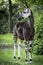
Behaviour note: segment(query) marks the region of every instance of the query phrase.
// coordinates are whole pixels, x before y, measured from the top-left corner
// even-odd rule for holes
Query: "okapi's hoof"
[[[17,58],[20,59],[20,57]]]
[[[25,60],[26,64],[28,64],[28,60],[27,59]]]
[[[15,59],[16,59],[15,55],[14,58]]]
[[[32,59],[30,59],[30,64],[32,64]]]

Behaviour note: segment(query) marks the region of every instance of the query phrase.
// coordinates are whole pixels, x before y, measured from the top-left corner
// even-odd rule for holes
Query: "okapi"
[[[32,42],[34,38],[34,19],[32,11],[29,9],[27,13],[27,11],[20,13],[18,20],[22,20],[23,18],[27,18],[28,16],[28,20],[25,22],[19,22],[15,24],[13,32],[14,38],[14,59],[16,59],[16,46],[17,40],[18,38],[22,40],[24,40],[25,44],[25,50],[26,56],[25,60],[27,64],[28,62],[28,55],[27,57],[28,53],[29,50],[30,57],[29,55],[30,58],[30,63],[32,63]],[[20,42],[18,45],[18,59],[20,59]],[[29,40],[29,44],[30,48],[28,50],[28,42]],[[22,43],[21,42],[21,44],[22,44]]]

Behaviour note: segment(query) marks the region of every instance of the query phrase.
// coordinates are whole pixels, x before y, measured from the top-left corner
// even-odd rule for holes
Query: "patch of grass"
[[[21,59],[19,63],[18,61],[18,57],[17,57],[15,62],[13,58],[14,51],[13,53],[13,49],[0,49],[0,65],[25,65],[25,52],[23,48],[21,51]],[[41,55],[34,55],[33,53],[33,61],[32,65],[43,65],[43,56]],[[29,65],[31,64],[28,63],[27,65]],[[18,54],[17,52],[16,57]]]
[[[0,34],[0,44],[1,44],[4,45],[2,44],[8,45],[12,45],[13,43],[13,34],[9,33],[7,34]]]

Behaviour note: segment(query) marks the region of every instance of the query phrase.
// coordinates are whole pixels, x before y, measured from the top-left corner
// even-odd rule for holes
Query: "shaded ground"
[[[13,45],[9,45],[3,44],[4,45],[0,44],[0,49],[8,49],[12,48],[13,50],[14,47],[14,43]],[[22,49],[23,48],[26,47],[24,45],[20,45]],[[18,47],[18,45],[15,46]]]
[[[12,48],[13,50],[13,46],[5,45],[0,45],[0,49],[7,49],[10,48],[8,49]]]

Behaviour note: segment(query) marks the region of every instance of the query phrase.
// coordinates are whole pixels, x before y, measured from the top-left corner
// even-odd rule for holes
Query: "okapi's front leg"
[[[27,33],[25,28],[23,28],[23,34],[25,45],[25,53],[26,53],[25,57],[26,55],[25,59],[27,60],[25,60],[27,65],[28,61],[28,45],[27,36],[26,32]]]
[[[26,65],[28,62],[28,41],[25,41],[25,48],[26,56],[25,54],[26,58],[25,56]]]
[[[18,44],[18,59],[20,59],[20,41]]]
[[[18,60],[20,60],[20,55],[21,45],[23,41],[19,39],[18,48]]]
[[[15,36],[14,41],[14,59],[16,59],[16,48],[17,38]]]
[[[30,56],[29,60],[30,58],[30,63],[32,63],[32,41],[29,41],[29,58]]]

